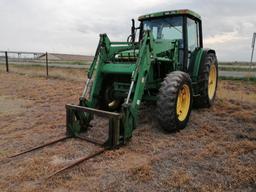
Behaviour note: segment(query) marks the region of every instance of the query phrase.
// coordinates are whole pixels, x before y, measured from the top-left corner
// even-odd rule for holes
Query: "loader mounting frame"
[[[78,136],[76,130],[71,130],[74,129],[79,123],[79,119],[78,121],[79,116],[76,114],[81,113],[86,113],[92,115],[97,115],[101,117],[107,117],[109,120],[109,127],[108,136],[107,140],[102,143],[99,143],[98,141],[91,139],[83,137],[83,139],[85,139],[90,142],[101,145],[104,147],[108,147],[112,148],[116,146],[120,145],[120,123],[122,116],[120,113],[117,113],[100,110],[86,107],[73,105],[67,104],[66,107],[66,121],[69,132],[68,130],[67,134],[71,134],[71,136],[74,136],[79,137],[79,134]]]

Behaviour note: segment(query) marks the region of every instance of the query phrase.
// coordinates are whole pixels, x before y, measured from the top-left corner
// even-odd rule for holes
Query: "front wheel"
[[[181,71],[176,71],[167,75],[163,82],[159,91],[158,99],[157,104],[157,118],[162,128],[168,132],[171,132],[179,129],[183,129],[187,124],[191,111],[192,102],[193,94],[192,96],[191,80],[188,74]]]

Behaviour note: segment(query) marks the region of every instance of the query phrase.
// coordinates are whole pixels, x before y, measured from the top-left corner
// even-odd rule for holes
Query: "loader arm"
[[[90,122],[93,118],[93,114],[100,100],[100,96],[104,81],[103,76],[104,71],[103,68],[107,66],[113,57],[120,52],[128,50],[133,50],[138,49],[139,51],[136,63],[127,65],[125,66],[134,66],[134,70],[131,73],[131,82],[127,97],[121,108],[118,118],[113,113],[113,117],[109,116],[109,140],[106,142],[113,147],[120,144],[126,143],[132,136],[132,131],[136,128],[138,117],[138,112],[144,92],[145,85],[147,80],[148,72],[151,66],[152,47],[153,37],[150,31],[145,31],[143,39],[136,45],[131,43],[121,42],[110,42],[110,41],[106,34],[100,35],[100,40],[96,52],[95,57],[88,71],[86,85],[82,95],[80,98],[79,106],[69,105],[66,106],[67,110],[67,132],[71,135],[77,136],[81,132],[86,131]],[[94,79],[89,98],[85,98],[86,92],[87,94],[89,82]],[[99,110],[98,112],[104,116],[104,113],[108,113],[108,111]],[[112,64],[117,67],[120,65]]]
[[[145,31],[145,33],[140,45],[139,54],[136,64],[136,67],[132,74],[130,87],[127,98],[125,102],[122,106],[123,114],[122,125],[124,129],[124,135],[125,141],[131,137],[132,136],[132,132],[136,127],[138,119],[138,113],[141,102],[143,96],[148,74],[148,72],[151,66],[151,53],[153,52],[152,47],[153,37],[151,32],[149,31]],[[133,91],[133,96],[132,94]]]

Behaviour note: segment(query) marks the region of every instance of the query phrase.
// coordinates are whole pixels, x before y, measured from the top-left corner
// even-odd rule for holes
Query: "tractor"
[[[185,128],[189,120],[192,107],[211,107],[214,102],[216,93],[218,78],[218,64],[215,50],[203,48],[203,43],[202,24],[200,16],[196,13],[190,10],[173,10],[143,15],[138,18],[140,24],[136,27],[134,19],[132,19],[131,32],[126,41],[122,42],[114,42],[110,40],[106,34],[101,34],[95,56],[87,72],[87,78],[85,83],[85,87],[77,105],[67,104],[66,107],[67,135],[76,137],[82,133],[87,131],[95,115],[103,116],[109,118],[108,139],[102,144],[112,148],[126,143],[131,139],[133,131],[136,127],[139,119],[139,110],[142,102],[152,102],[156,105],[155,110],[157,120],[164,131],[171,132]]]

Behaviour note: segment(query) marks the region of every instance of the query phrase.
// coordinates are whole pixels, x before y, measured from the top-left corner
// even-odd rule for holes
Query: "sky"
[[[219,61],[250,61],[252,36],[256,29],[256,0],[161,0],[68,0],[0,0],[0,50],[18,51],[49,52],[73,54],[94,55],[96,47],[98,43],[100,33],[107,33],[111,40],[126,41],[127,37],[130,33],[131,19],[147,13],[170,10],[181,9],[190,9],[201,15],[203,24],[204,47],[212,48],[216,50]]]

